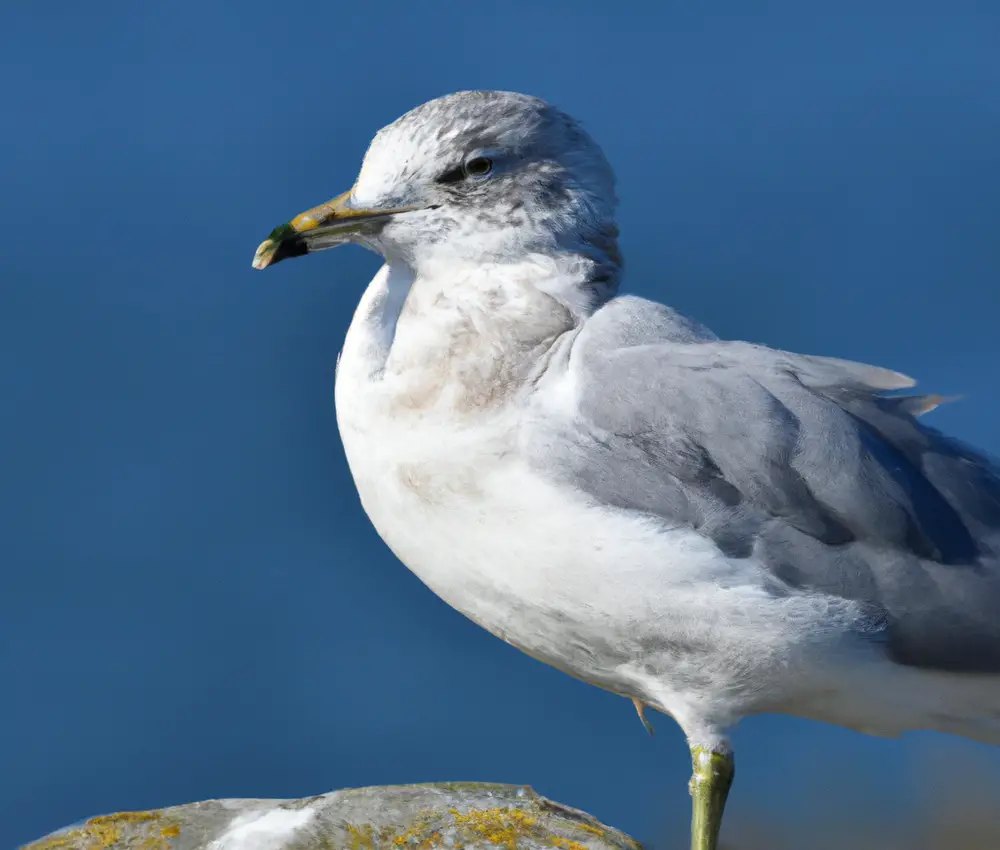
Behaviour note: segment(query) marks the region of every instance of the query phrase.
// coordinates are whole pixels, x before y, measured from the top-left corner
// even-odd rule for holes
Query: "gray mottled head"
[[[614,215],[616,204],[613,173],[599,147],[572,118],[538,98],[510,92],[468,91],[444,96],[421,105],[378,132],[368,150],[353,190],[278,227],[258,251],[255,264],[259,269],[285,258],[349,242],[364,244],[392,261],[401,261],[418,270],[429,263],[453,260],[515,262],[531,254],[571,254],[592,260],[597,273],[615,279],[620,264]]]

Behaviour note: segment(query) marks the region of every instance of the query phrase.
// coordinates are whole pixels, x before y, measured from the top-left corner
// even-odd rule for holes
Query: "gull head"
[[[390,262],[402,262],[416,271],[433,262],[520,262],[530,256],[568,254],[590,259],[613,276],[619,266],[613,173],[599,147],[574,119],[539,98],[510,92],[472,91],[451,94],[425,103],[379,131],[371,142],[353,189],[276,227],[258,249],[252,265],[261,270],[282,260],[348,243],[360,244],[379,253]]]

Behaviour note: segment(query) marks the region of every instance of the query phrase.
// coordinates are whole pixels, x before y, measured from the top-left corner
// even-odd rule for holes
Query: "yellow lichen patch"
[[[158,835],[148,837],[141,845],[142,850],[171,850],[172,844],[171,839],[180,835],[180,826],[176,824],[170,824],[161,828]]]
[[[559,836],[552,836],[549,840],[552,845],[563,850],[587,850],[586,846],[580,842],[569,839]]]
[[[416,846],[416,850],[432,850],[440,846],[441,837],[441,833],[435,831],[418,842]]]
[[[418,850],[430,850],[440,838],[440,832],[427,833],[430,828],[430,816],[425,810],[416,818],[411,826],[401,833],[392,838],[392,843],[397,847],[414,847]]]
[[[478,836],[493,844],[505,847],[509,850],[517,850],[519,837],[530,835],[537,822],[536,818],[518,808],[499,808],[472,810],[464,814],[453,808],[451,812],[457,825],[473,832]]]
[[[375,844],[374,827],[370,824],[362,824],[360,827],[353,824],[346,824],[346,829],[348,833],[350,845],[350,850],[375,850]]]
[[[122,825],[136,824],[154,820],[158,820],[162,818],[162,813],[155,811],[128,811],[105,815],[97,816],[86,821],[86,825],[105,825],[109,824]]]
[[[583,822],[574,822],[574,827],[593,834],[597,836],[604,837],[606,834],[606,830],[600,828]]]
[[[155,834],[149,835],[149,828],[155,824],[159,827],[163,817],[162,813],[153,811],[140,811],[98,816],[90,819],[79,827],[28,846],[25,850],[107,850],[111,848],[118,850],[170,850],[171,843],[170,839],[180,834],[180,827],[172,823],[162,825]]]

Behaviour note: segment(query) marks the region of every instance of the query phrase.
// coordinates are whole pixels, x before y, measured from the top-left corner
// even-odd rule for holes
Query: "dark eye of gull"
[[[467,162],[465,166],[465,171],[468,176],[478,178],[487,176],[493,170],[493,164],[492,160],[486,157],[475,157]]]
[[[462,166],[458,166],[440,175],[437,179],[437,183],[448,184],[458,183],[468,178],[480,179],[489,175],[493,169],[493,161],[486,157],[474,157]]]

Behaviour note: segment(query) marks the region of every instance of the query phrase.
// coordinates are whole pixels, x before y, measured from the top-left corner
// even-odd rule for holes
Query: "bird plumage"
[[[936,729],[1000,744],[1000,472],[992,459],[934,430],[916,417],[942,402],[941,396],[896,395],[914,382],[889,369],[724,340],[668,307],[617,293],[623,267],[617,244],[613,174],[599,148],[571,117],[535,98],[505,92],[462,92],[424,104],[376,134],[353,190],[276,228],[254,256],[256,268],[345,242],[361,243],[387,260],[360,300],[339,361],[336,397],[341,436],[363,506],[386,543],[433,591],[484,628],[546,663],[626,697],[674,716],[690,740],[694,769],[694,847],[713,850],[733,770],[728,731],[741,717],[779,711],[888,736],[912,729]]]

